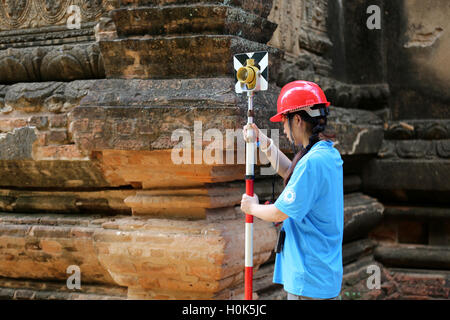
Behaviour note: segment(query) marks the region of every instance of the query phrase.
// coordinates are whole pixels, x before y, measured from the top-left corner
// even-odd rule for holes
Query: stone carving
[[[418,126],[416,130],[417,130],[417,134],[418,138],[423,139],[431,140],[432,139],[446,139],[450,138],[450,121],[444,121],[446,122],[441,121],[439,122],[432,121],[428,122],[425,122],[422,126]]]
[[[450,140],[441,140],[436,142],[436,147],[437,153],[440,157],[445,158],[450,158]]]
[[[326,1],[296,0],[276,0],[268,19],[275,22],[279,25],[269,43],[271,45],[286,51],[288,60],[294,60],[301,56],[311,56],[310,58],[316,60],[315,62],[320,65],[320,69],[324,69],[325,71],[319,70],[318,74],[327,75],[331,69],[331,62],[321,56],[332,45],[328,37],[326,24],[327,12],[327,5]]]
[[[3,21],[12,28],[18,27],[24,22],[28,15],[32,4],[32,0],[2,0],[0,3],[0,13],[1,21]]]
[[[387,128],[385,131],[385,138],[388,139],[413,139],[415,135],[414,128],[414,127],[404,122],[398,122],[400,123],[395,123],[390,125],[388,124]]]
[[[12,6],[14,0],[0,0],[0,49],[5,49],[13,47],[32,47],[54,45],[95,41],[94,30],[95,25],[102,15],[118,6],[117,1],[57,0],[40,0],[24,2],[18,2],[16,7]],[[70,19],[75,13],[66,11],[72,5],[78,6],[81,20],[80,28],[70,29],[66,26]]]
[[[418,158],[422,158],[429,157],[436,153],[434,144],[427,141],[421,140],[416,141],[397,141],[396,146],[397,154],[402,158],[412,158],[410,159]]]
[[[332,44],[328,37],[326,23],[328,6],[327,1],[321,0],[303,0],[303,7],[302,26],[300,30],[299,42],[300,48],[303,48],[319,54],[325,53],[332,45]]]
[[[385,138],[393,140],[417,139],[430,140],[450,139],[450,121],[446,120],[436,119],[430,120],[411,120],[389,123],[385,131]]]
[[[81,45],[74,46],[68,45],[20,49],[11,48],[0,52],[0,83],[11,83],[31,81],[36,81],[67,80],[100,78],[104,77],[104,72],[102,58],[96,43]]]
[[[440,158],[449,158],[450,156],[449,139],[445,140],[435,140],[437,141],[429,140],[384,140],[381,148],[377,154],[378,158],[389,159],[421,159],[436,160]]]
[[[303,0],[304,8],[304,21],[307,27],[325,33],[327,32],[326,24],[327,14],[327,1],[321,0]]]
[[[92,84],[92,81],[74,81],[69,83],[57,82],[31,83],[21,83],[9,86],[4,99],[5,106],[12,111],[19,111],[23,113],[29,113],[42,112],[46,113],[50,112],[57,113],[70,111],[87,93],[89,88]],[[7,112],[1,112],[4,114]],[[2,127],[0,126],[0,132]]]
[[[59,22],[66,14],[67,9],[72,0],[37,0],[36,3],[37,8],[41,14],[41,17],[49,24],[54,24]]]
[[[31,159],[32,155],[32,144],[37,138],[33,128],[27,127],[22,127],[24,128],[14,129],[13,133],[0,134],[0,158],[5,160],[26,159]]]
[[[57,25],[65,25],[68,17],[67,10],[68,6],[73,5],[79,6],[83,24],[97,20],[104,13],[118,6],[118,1],[100,0],[10,0],[0,0],[0,30],[9,30],[14,31],[14,29],[39,28],[39,27]]]
[[[396,153],[395,146],[394,142],[387,140],[383,140],[379,151],[378,152],[377,156],[380,158],[389,159],[387,158],[392,158],[397,156]]]
[[[377,154],[377,159],[371,160],[363,170],[363,179],[366,190],[387,201],[423,201],[433,203],[447,203],[449,196],[448,160],[450,156],[450,121],[446,119],[414,119],[416,120],[390,121],[385,122],[383,145]]]
[[[67,29],[66,25],[58,25],[42,28],[19,29],[8,31],[0,31],[0,49],[36,47],[43,46],[69,44],[95,41],[95,37],[93,27],[95,26],[95,22],[87,22],[86,24],[82,24],[80,29]]]
[[[274,33],[272,38],[268,44],[284,50],[290,54],[295,56],[299,55],[300,51],[298,40],[300,34],[302,6],[299,4],[299,0],[275,0],[270,14],[268,19],[278,24],[278,26]]]
[[[77,0],[77,3],[80,7],[81,13],[83,18],[89,20],[96,19],[104,12],[106,7],[107,7],[108,1],[106,0]]]

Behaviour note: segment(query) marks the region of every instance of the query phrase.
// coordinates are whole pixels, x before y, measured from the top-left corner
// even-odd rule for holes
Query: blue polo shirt
[[[273,283],[283,284],[285,291],[292,294],[324,299],[333,298],[339,295],[341,288],[343,272],[342,259],[343,219],[344,210],[343,197],[343,160],[331,141],[319,141],[310,150],[297,164],[288,184],[275,203],[278,209],[289,216],[282,224],[286,234],[283,251],[276,255]]]

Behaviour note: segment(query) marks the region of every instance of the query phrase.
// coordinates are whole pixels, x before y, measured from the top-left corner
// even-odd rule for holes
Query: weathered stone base
[[[228,300],[240,292],[235,287],[243,284],[244,256],[244,217],[240,213],[237,218],[213,222],[205,220],[189,221],[116,216],[108,217],[97,215],[23,214],[4,214],[0,215],[0,276],[7,278],[65,282],[69,276],[66,272],[68,266],[75,265],[80,267],[82,283],[128,288],[127,299],[209,299],[218,297]],[[270,257],[276,237],[275,229],[271,224],[259,220],[254,222],[254,261],[255,269]]]

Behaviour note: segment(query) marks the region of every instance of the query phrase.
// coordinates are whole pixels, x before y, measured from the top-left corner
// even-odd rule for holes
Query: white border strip
[[[246,222],[245,225],[245,267],[253,267],[253,223],[250,223]]]

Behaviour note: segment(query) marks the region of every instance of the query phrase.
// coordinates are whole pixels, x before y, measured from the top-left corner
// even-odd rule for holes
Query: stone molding
[[[411,120],[393,121],[388,121],[385,125],[385,138],[389,140],[412,140],[416,139],[425,140],[433,140],[450,139],[450,120],[444,119],[430,119],[428,120],[416,119]]]
[[[0,83],[10,84],[20,82],[53,81],[68,81],[80,79],[104,78],[104,72],[103,63],[98,44],[94,43],[85,44],[54,46],[23,48],[11,48],[0,51]]]
[[[357,108],[363,103],[368,103],[378,109],[387,104],[387,100],[390,96],[390,89],[388,83],[362,84],[353,84],[345,83],[327,76],[327,71],[323,68],[326,64],[322,63],[318,58],[312,55],[301,55],[292,62],[285,62],[281,64],[278,74],[275,75],[277,85],[281,87],[290,82],[300,79],[315,82],[323,89],[328,100],[334,105],[345,108]]]

